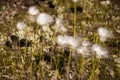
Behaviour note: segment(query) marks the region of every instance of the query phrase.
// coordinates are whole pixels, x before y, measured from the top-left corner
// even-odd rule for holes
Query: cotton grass
[[[92,45],[91,50],[97,54],[95,55],[99,58],[107,58],[108,56],[108,51],[104,49],[104,48],[97,44],[93,44],[95,45]]]
[[[76,49],[77,53],[77,54],[81,54],[86,57],[88,57],[90,55],[91,51],[90,47],[80,46],[80,47]]]
[[[71,36],[64,35],[64,36],[59,35],[58,37],[57,35],[57,43],[62,46],[64,47],[69,46],[73,49],[76,49],[79,44],[79,41],[73,37]]]
[[[98,29],[98,35],[100,36],[100,40],[103,42],[107,40],[108,38],[112,38],[113,35],[112,34],[108,29],[101,27],[99,28]]]
[[[77,2],[79,0],[73,0],[73,2]]]
[[[28,10],[28,14],[34,16],[39,14],[39,11],[36,6],[31,6]]]
[[[76,50],[78,54],[82,54],[83,56],[88,57],[91,53],[91,47],[92,43],[88,41],[84,40],[80,43],[82,43],[81,46],[79,46]]]
[[[67,29],[64,25],[62,20],[58,18],[56,20],[56,30],[63,32],[66,32],[67,30]]]
[[[53,17],[48,14],[44,13],[40,13],[37,18],[37,24],[42,26],[51,24],[51,22],[52,24],[54,20]]]
[[[100,4],[103,5],[109,5],[111,3],[110,0],[106,0],[104,1],[100,1]]]
[[[20,21],[18,22],[17,23],[17,29],[20,30],[24,30],[27,26],[24,22]]]

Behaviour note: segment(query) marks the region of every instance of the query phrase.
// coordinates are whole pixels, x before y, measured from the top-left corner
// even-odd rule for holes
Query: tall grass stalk
[[[20,43],[19,41],[18,46],[19,44],[18,49],[18,62],[21,62],[21,54],[20,47]],[[19,73],[16,74],[20,76],[18,76],[20,80],[21,78],[22,80],[22,74],[23,68],[22,66],[22,71]],[[20,41],[20,38],[19,40]],[[17,65],[17,64],[16,63],[16,65]],[[13,65],[12,66],[13,68]]]
[[[40,55],[39,53],[40,57],[40,60],[44,62],[44,55],[43,51],[44,45],[43,47],[44,40],[42,36],[42,42],[40,44]],[[44,80],[44,75],[45,77],[44,73],[44,69],[43,65],[39,64],[41,66],[40,70],[41,68],[40,72],[41,70],[41,79]],[[44,35],[44,33],[41,34]],[[40,63],[40,62],[39,61],[39,63]]]
[[[58,58],[54,58],[55,65],[56,69],[55,76],[55,80],[57,80],[57,79],[59,76],[59,71],[60,73],[59,69],[60,65],[59,67],[60,61],[60,55],[58,55]]]
[[[6,72],[7,68],[6,63],[4,58],[3,61],[3,65]]]
[[[93,54],[92,61],[92,68],[90,73],[89,80],[98,80],[99,70],[100,62],[100,58],[96,58],[95,54]]]
[[[98,77],[100,70],[99,71],[100,63],[100,58],[95,59],[97,60],[96,68],[95,73],[96,73],[95,78],[96,80],[100,79]]]
[[[94,54],[93,52],[92,59],[92,65],[91,74],[90,72],[89,80],[98,80],[99,69],[100,63],[99,65],[100,61],[100,58],[96,58],[95,52]],[[94,33],[93,37],[94,41],[93,39],[94,43],[102,44],[99,39],[99,37],[97,33]],[[104,44],[103,43],[103,45],[104,45]]]
[[[79,79],[80,80],[81,80],[84,68],[84,56],[81,56],[80,61],[77,65],[78,65],[79,73],[78,77]]]
[[[76,36],[76,20],[77,12],[76,7],[77,9],[77,2],[74,2],[74,26],[73,30],[74,34],[73,32],[74,36],[75,38]]]
[[[69,72],[70,68],[71,58],[72,52],[70,48],[70,52],[68,62],[67,74],[67,80],[69,80],[69,74],[70,70]]]
[[[119,47],[119,40],[116,41],[117,47],[117,54],[119,55],[120,52]]]
[[[23,73],[25,72],[25,67],[26,63],[25,63],[27,51],[28,47],[27,49],[27,44],[25,46],[25,48],[23,48],[23,57],[21,54],[20,58],[21,56],[22,67],[21,76],[22,74]],[[26,41],[24,42],[27,43],[27,38],[28,33],[26,31],[25,39]],[[20,41],[19,43],[19,49],[20,47]]]
[[[92,60],[92,65],[91,72],[89,78],[89,80],[96,80],[94,79],[95,77],[95,72],[96,64],[96,60],[95,55],[93,55]]]

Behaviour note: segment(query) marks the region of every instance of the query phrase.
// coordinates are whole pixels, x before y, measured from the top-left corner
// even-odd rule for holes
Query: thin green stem
[[[74,2],[74,27],[73,31],[74,33],[74,37],[76,37],[76,19],[77,13],[76,15],[77,11],[76,10],[77,4],[78,3]]]
[[[69,72],[70,68],[71,56],[71,50],[70,48],[70,53],[68,61],[68,65],[67,74],[67,80],[69,80]]]
[[[82,56],[80,60],[79,67],[78,65],[79,69],[79,80],[80,80],[81,77],[83,72],[84,66],[84,56]]]
[[[93,57],[92,62],[92,67],[91,72],[89,78],[89,80],[94,80],[95,74],[96,63],[96,59],[97,58]],[[94,55],[93,54],[93,56],[94,56]]]

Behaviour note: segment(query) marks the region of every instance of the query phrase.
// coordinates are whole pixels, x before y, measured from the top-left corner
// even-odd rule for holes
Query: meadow
[[[114,2],[116,0],[57,0],[3,0],[0,4],[0,80],[120,80],[120,7],[119,5],[120,1]]]

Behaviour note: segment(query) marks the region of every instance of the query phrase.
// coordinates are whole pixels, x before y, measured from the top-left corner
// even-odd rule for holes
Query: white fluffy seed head
[[[64,25],[61,19],[57,18],[56,21],[56,28],[57,30],[62,32],[66,32],[67,30]]]
[[[73,0],[73,2],[77,2],[79,0]]]
[[[17,23],[17,29],[20,30],[24,30],[27,26],[24,22],[20,21],[18,22]]]
[[[95,44],[94,44],[91,49],[92,49],[92,51],[96,53],[97,57],[102,58],[104,58],[108,57],[107,53],[108,55],[108,51],[107,51],[100,46],[101,45]]]
[[[28,14],[29,14],[34,16],[39,14],[39,11],[36,6],[31,6],[28,10]]]
[[[83,56],[87,56],[86,57],[90,55],[91,51],[89,47],[82,46],[76,49],[76,50],[78,54],[82,54]]]
[[[40,13],[38,17],[37,18],[37,24],[39,25],[43,25],[41,26],[46,25],[53,23],[54,20],[53,17],[45,13]]]
[[[62,46],[66,46],[64,47],[69,46],[73,49],[75,49],[79,44],[78,40],[77,40],[74,38],[70,36],[64,35],[66,36],[62,36],[60,34],[57,38],[57,43]]]
[[[98,28],[98,35],[100,36],[100,40],[103,42],[107,40],[107,38],[112,38],[112,33],[108,30],[105,28],[102,27]]]
[[[107,1],[100,1],[101,5],[109,5],[111,3],[110,0],[105,0]]]
[[[108,36],[109,35],[109,31],[105,28],[101,27],[99,29],[98,27],[98,32],[99,36],[104,37]]]
[[[68,39],[68,44],[71,45],[71,46],[74,50],[79,44],[78,40],[73,37],[69,36],[66,36],[66,39]]]
[[[57,38],[57,43],[62,46],[64,46],[67,42],[67,41],[64,37],[64,36],[59,35]]]
[[[110,4],[111,3],[110,0],[106,0],[106,4]]]

